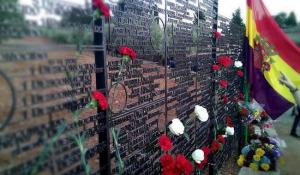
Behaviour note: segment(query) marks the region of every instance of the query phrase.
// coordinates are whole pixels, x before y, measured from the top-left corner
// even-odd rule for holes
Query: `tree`
[[[288,15],[284,12],[282,12],[280,13],[275,16],[274,17],[275,20],[281,28],[286,29],[284,28],[289,28],[297,26],[297,20],[294,12],[292,12],[287,16]]]
[[[244,29],[245,29],[245,25],[242,18],[241,19],[241,15],[240,8],[238,8],[238,10],[237,8],[233,14],[232,13],[232,18],[230,22],[230,28],[234,28],[234,26],[239,26],[243,28]]]
[[[286,28],[286,22],[287,14],[283,12],[282,12],[278,14],[274,17],[275,20],[281,28]]]
[[[287,18],[285,22],[288,27],[293,27],[297,26],[297,20],[294,12],[291,12]]]
[[[22,12],[18,3],[18,0],[0,0],[0,3],[2,8],[0,8],[0,43],[4,40],[11,38],[18,38],[23,36],[27,31],[26,23],[24,18],[24,14]]]
[[[77,46],[77,51],[81,52],[81,46],[84,44],[91,44],[93,41],[93,33],[90,31],[86,30],[86,26],[89,30],[91,26],[93,18],[92,16],[93,12],[91,8],[87,8],[83,9],[83,8],[74,7],[68,11],[65,11],[62,16],[62,20],[60,21],[60,25],[56,26],[53,25],[41,28],[41,33],[56,42],[62,44],[76,44]]]
[[[74,7],[69,11],[64,12],[63,17],[61,23],[64,27],[64,24],[74,23],[79,24],[91,24],[92,18],[93,20],[92,16],[93,12],[91,8],[87,8],[85,9],[77,7]]]

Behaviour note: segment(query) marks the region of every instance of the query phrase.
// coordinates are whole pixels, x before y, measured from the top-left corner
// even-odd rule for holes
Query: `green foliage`
[[[151,39],[152,45],[155,51],[162,53],[163,45],[164,41],[163,43],[163,29],[158,23],[154,22],[153,22],[150,27],[151,37]]]
[[[297,20],[294,12],[292,12],[288,15],[284,12],[282,12],[274,16],[275,21],[277,22],[280,27],[285,29],[286,28],[294,27],[297,26]]]
[[[288,35],[300,48],[300,32],[296,33],[297,32],[293,33],[288,33]]]
[[[25,22],[24,15],[21,10],[19,5],[18,4],[18,0],[0,0],[0,3],[3,8],[0,8],[0,43],[4,40],[11,38],[19,38],[23,36],[27,31],[26,23]]]
[[[287,16],[286,22],[285,22],[288,27],[293,27],[297,26],[297,20],[294,12],[291,12],[288,17]]]
[[[290,28],[285,29],[283,30],[287,33],[300,33],[300,23],[298,26]]]
[[[239,26],[243,28],[244,29],[245,29],[245,25],[242,18],[241,17],[241,13],[239,8],[237,9],[236,10],[232,15],[232,18],[230,22],[230,28],[234,28],[234,26]]]
[[[93,36],[92,32],[88,31],[77,31],[72,29],[68,30],[65,28],[58,27],[56,28],[46,28],[46,27],[40,29],[42,35],[47,37],[54,41],[55,42],[61,44],[79,44],[77,43],[84,44],[91,44],[93,41]]]
[[[91,14],[93,14],[93,12],[92,10],[88,8],[89,9],[84,9],[76,7],[73,7],[70,11],[66,11],[63,15],[63,17],[61,23],[63,25],[67,23],[71,23],[86,24],[90,24],[93,18]]]
[[[297,25],[297,20],[295,15],[294,12],[291,12],[288,16],[286,13],[282,12],[273,17],[275,20],[284,31],[299,47],[300,45],[300,24]]]
[[[286,27],[286,23],[285,23],[287,16],[287,14],[283,12],[282,12],[278,14],[274,17],[275,20],[281,28],[285,28]]]
[[[92,44],[93,42],[93,33],[91,30],[93,19],[92,15],[93,13],[91,9],[84,9],[75,7],[70,10],[71,11],[66,11],[63,15],[63,17],[60,23],[61,24],[56,27],[45,27],[40,29],[42,35],[47,37],[51,39],[55,42],[61,44],[75,44],[79,46],[79,47],[84,44]]]

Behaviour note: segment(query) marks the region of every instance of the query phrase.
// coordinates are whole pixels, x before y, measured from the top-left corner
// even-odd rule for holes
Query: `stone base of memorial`
[[[238,175],[280,175],[280,170],[274,171],[270,171],[266,172],[262,171],[255,171],[248,167],[242,167],[239,172]]]

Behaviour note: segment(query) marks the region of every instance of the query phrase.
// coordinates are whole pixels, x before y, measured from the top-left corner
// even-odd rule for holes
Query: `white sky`
[[[273,16],[280,12],[284,12],[288,13],[292,11],[294,11],[296,15],[297,19],[297,21],[300,21],[300,0],[263,0],[267,8]],[[238,8],[242,9],[241,10],[241,14],[244,21],[245,23],[246,17],[246,0],[219,0],[219,14],[220,14],[229,18],[233,17],[232,16],[232,13]]]

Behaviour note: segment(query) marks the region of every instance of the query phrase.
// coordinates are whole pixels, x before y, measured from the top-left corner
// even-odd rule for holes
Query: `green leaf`
[[[185,138],[189,143],[190,139],[189,135],[185,132],[183,134]]]

